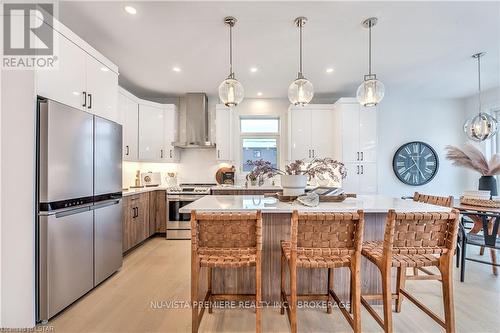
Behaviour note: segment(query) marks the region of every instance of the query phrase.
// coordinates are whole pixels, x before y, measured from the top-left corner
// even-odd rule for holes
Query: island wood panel
[[[270,193],[275,193],[279,192],[282,193],[282,190],[260,189],[212,189],[211,195],[264,195]]]
[[[290,225],[291,213],[263,213],[263,220],[262,281],[262,300],[278,302],[280,298],[280,260],[281,256],[280,241],[290,239]],[[255,293],[255,268],[224,269],[213,269],[213,293]],[[327,283],[327,269],[298,269],[298,293],[326,293]],[[362,293],[377,293],[381,291],[380,271],[363,257],[361,271],[361,279]],[[382,240],[387,213],[366,213],[365,220],[364,240]],[[345,301],[349,299],[350,278],[349,269],[345,268],[334,269],[335,289],[340,298]],[[206,272],[203,268],[200,275],[200,298],[206,290]],[[287,290],[289,290],[289,281],[287,275]]]

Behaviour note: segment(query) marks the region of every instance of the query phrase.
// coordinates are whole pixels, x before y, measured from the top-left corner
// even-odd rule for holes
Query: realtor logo
[[[2,69],[33,69],[37,68],[54,69],[57,61],[57,57],[54,53],[54,40],[53,19],[54,5],[50,3],[36,4],[38,3],[5,3],[3,6],[3,50]]]
[[[4,55],[53,55],[53,31],[51,27],[53,18],[53,4],[17,4],[4,4]]]

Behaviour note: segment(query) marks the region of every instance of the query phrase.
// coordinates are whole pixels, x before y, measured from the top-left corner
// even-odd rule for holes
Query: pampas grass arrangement
[[[466,144],[462,150],[454,146],[446,146],[447,153],[446,158],[452,161],[453,165],[471,169],[479,173],[483,176],[492,176],[500,174],[500,154],[494,154],[489,161],[486,158],[482,152],[472,144]]]

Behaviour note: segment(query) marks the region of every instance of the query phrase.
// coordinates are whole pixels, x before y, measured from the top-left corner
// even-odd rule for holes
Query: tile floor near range
[[[117,332],[191,332],[191,309],[152,309],[152,302],[190,301],[190,241],[167,240],[158,237],[152,239],[125,257],[122,269],[91,293],[49,322],[54,328],[55,332]],[[466,283],[458,282],[459,271],[455,268],[455,301],[457,332],[498,332],[500,325],[500,277],[494,277],[489,266],[468,262]],[[255,314],[250,310],[214,310],[213,314],[205,313],[199,332],[251,332],[255,330]],[[299,310],[298,314],[299,332],[353,332],[337,309],[330,315],[320,310]],[[404,301],[402,312],[393,316],[395,332],[443,332],[442,328],[409,302]],[[407,288],[438,313],[442,314],[442,301],[440,284],[436,281],[407,281]],[[264,309],[263,314],[263,332],[289,332],[286,316],[280,316],[278,309]],[[381,332],[380,327],[363,308],[362,319],[363,332]],[[472,256],[479,251],[471,248],[469,253]]]

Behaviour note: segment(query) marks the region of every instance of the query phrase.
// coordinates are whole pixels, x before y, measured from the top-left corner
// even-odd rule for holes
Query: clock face
[[[439,165],[438,156],[432,147],[425,143],[421,142],[410,142],[400,147],[396,152],[393,159],[393,169],[399,180],[408,185],[417,186],[425,184],[431,181],[437,173]]]

